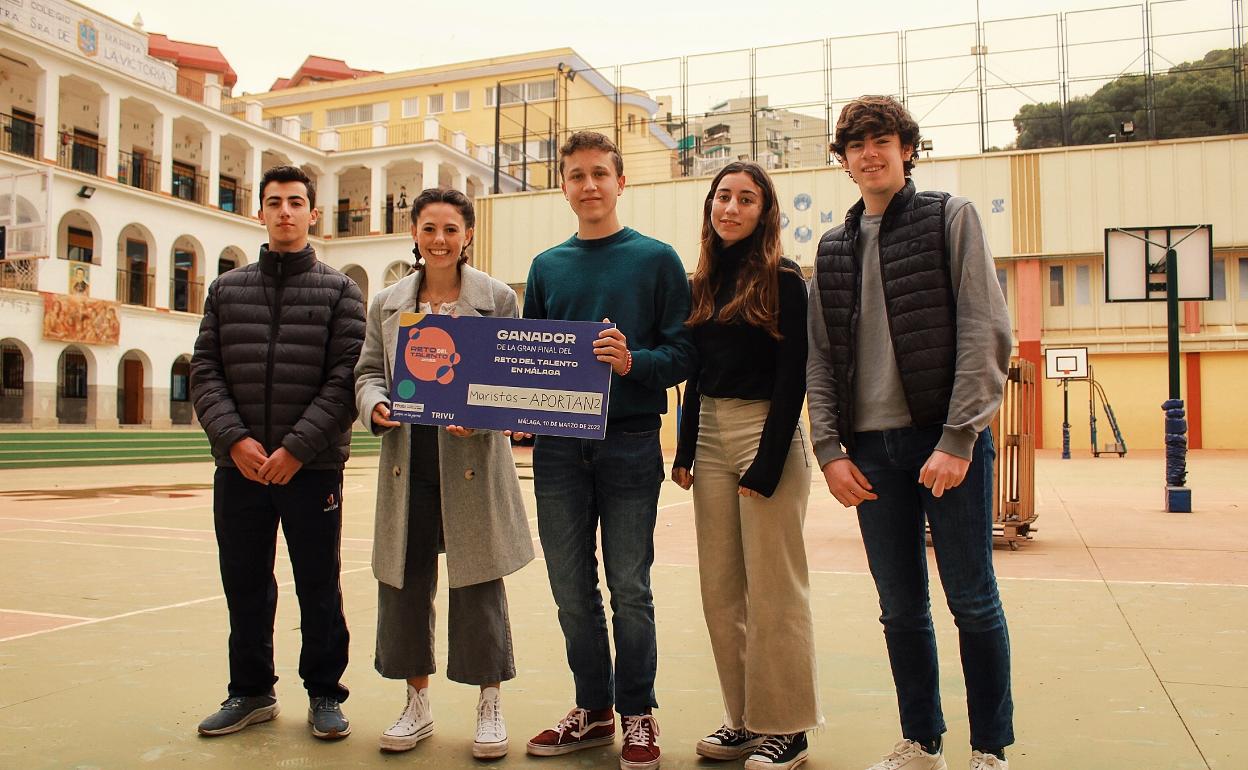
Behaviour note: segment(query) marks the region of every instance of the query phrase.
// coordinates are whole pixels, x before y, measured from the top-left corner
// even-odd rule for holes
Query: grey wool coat
[[[452,589],[497,579],[516,571],[534,558],[532,539],[508,438],[497,431],[478,431],[466,438],[455,437],[441,430],[439,436],[442,519],[449,585]],[[418,312],[419,271],[376,294],[368,310],[365,342],[356,369],[356,401],[363,426],[382,437],[378,479],[372,566],[377,580],[400,589],[403,585],[409,515],[410,425],[387,429],[372,424],[371,416],[376,403],[390,403],[390,389],[401,311]],[[516,294],[509,286],[468,265],[462,265],[457,315],[518,317]]]

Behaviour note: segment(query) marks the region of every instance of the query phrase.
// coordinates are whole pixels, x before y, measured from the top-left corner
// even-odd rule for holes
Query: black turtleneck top
[[[686,384],[675,463],[677,467],[693,468],[699,427],[700,396],[771,401],[754,461],[742,476],[740,485],[770,497],[777,487],[802,408],[806,388],[805,375],[807,348],[807,286],[796,263],[784,259],[778,275],[779,304],[778,325],[782,338],[778,341],[763,329],[740,320],[719,321],[719,313],[737,291],[737,279],[744,251],[749,245],[747,240],[717,252],[712,280],[716,310],[711,321],[693,327],[693,338],[697,354],[697,368]]]

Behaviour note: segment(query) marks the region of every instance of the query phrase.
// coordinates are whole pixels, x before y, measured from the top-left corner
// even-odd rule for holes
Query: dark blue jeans
[[[658,659],[650,571],[654,556],[653,540],[659,490],[664,474],[658,430],[635,433],[609,431],[603,441],[543,436],[537,436],[533,454],[534,479],[540,539],[576,690],[576,706],[595,710],[615,705],[622,715],[641,714],[658,705],[653,691]],[[601,524],[601,547],[612,611],[612,626],[616,655],[613,669],[602,597],[599,589],[596,539]]]
[[[947,602],[958,629],[972,746],[979,748],[1003,747],[1013,743],[1009,638],[992,563],[992,478],[995,450],[989,430],[980,433],[965,480],[938,499],[918,481],[918,473],[939,442],[941,426],[858,433],[851,459],[869,480],[879,500],[861,502],[858,517],[869,564],[879,594],[885,637],[898,699],[903,736],[912,739],[931,739],[946,732],[940,703],[937,649],[930,609],[924,519],[929,521],[938,569]]]

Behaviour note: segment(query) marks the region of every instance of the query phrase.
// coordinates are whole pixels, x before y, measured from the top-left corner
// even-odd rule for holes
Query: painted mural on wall
[[[106,345],[115,345],[119,342],[120,324],[116,303],[87,297],[55,294],[44,294],[44,307],[43,337],[48,340]]]

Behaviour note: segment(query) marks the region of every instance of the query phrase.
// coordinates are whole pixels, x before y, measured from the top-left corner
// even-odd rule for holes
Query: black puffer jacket
[[[222,274],[210,287],[191,366],[191,394],[198,417],[210,441],[217,466],[234,466],[229,450],[238,441],[249,436],[259,441],[270,455],[282,446],[310,469],[341,468],[349,456],[350,428],[356,417],[353,370],[362,346],[365,330],[362,294],[356,284],[342,273],[319,262],[311,246],[297,253],[268,252],[266,243],[257,262]]]

